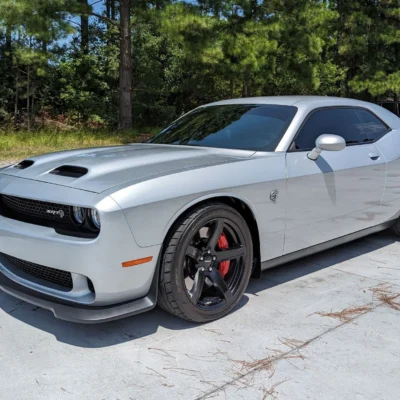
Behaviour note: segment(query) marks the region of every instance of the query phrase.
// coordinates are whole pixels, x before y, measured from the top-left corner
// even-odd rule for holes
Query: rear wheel
[[[209,203],[191,211],[175,225],[172,232],[167,239],[162,261],[159,291],[159,305],[167,311],[182,318],[196,322],[205,322],[220,318],[228,313],[238,302],[242,296],[248,284],[252,270],[253,250],[251,234],[247,225],[243,218],[236,210],[222,203]]]

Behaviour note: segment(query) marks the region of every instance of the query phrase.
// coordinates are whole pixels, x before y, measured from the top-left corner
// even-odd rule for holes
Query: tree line
[[[0,0],[0,123],[22,129],[32,129],[50,119],[64,123],[80,123],[95,127],[129,129],[133,126],[160,126],[200,104],[225,98],[267,95],[306,94],[347,96],[373,101],[389,99],[397,101],[400,91],[400,0],[193,0],[189,2],[164,0]]]

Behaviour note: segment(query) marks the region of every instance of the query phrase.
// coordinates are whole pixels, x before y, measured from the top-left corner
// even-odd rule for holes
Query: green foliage
[[[163,125],[200,104],[230,97],[293,94],[312,94],[357,97],[372,100],[397,97],[400,92],[400,0],[359,0],[346,2],[342,0],[201,0],[186,2],[167,0],[145,1],[132,2],[131,28],[133,71],[132,93],[134,122],[136,126]],[[118,123],[119,71],[119,2],[115,0],[95,2],[96,6],[80,0],[0,0],[0,122],[22,128],[41,127],[47,119],[69,125],[82,124],[95,128],[116,127]],[[89,23],[85,33],[84,23],[88,17]],[[88,38],[87,46],[82,43],[86,34]]]
[[[145,128],[114,132],[109,130],[101,129],[91,129],[80,126],[66,130],[64,126],[56,125],[41,128],[34,132],[20,131],[15,131],[9,127],[3,127],[0,131],[0,160],[19,160],[29,156],[63,150],[86,147],[111,146],[143,141],[148,139],[148,136],[158,132],[157,128]]]
[[[115,93],[108,82],[105,78],[110,71],[105,69],[106,64],[102,55],[97,55],[93,54],[76,57],[72,54],[62,58],[60,61],[58,71],[58,79],[60,98],[60,107],[74,120],[78,122],[88,122],[95,121],[103,123],[108,119],[112,120],[112,113],[108,108],[112,101],[112,97]],[[115,108],[111,111],[117,112]]]
[[[400,0],[389,0],[373,2],[366,0],[357,0],[359,1],[346,3],[337,9],[341,16],[338,28],[340,33],[338,50],[340,57],[340,61],[348,66],[346,80],[348,87],[347,93],[353,92],[362,94],[367,98],[375,97],[381,95],[398,95],[400,91],[400,76],[399,72],[400,58]]]

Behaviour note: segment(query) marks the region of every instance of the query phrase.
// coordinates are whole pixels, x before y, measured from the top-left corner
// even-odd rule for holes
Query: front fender
[[[140,247],[145,247],[162,244],[170,228],[179,216],[191,207],[203,201],[221,197],[230,197],[244,202],[253,213],[259,227],[262,260],[282,255],[285,224],[285,209],[286,183],[285,160],[284,153],[262,157],[217,166],[211,166],[160,177],[133,185],[114,192],[111,196],[121,207],[130,226],[135,240]],[[280,194],[276,202],[272,202],[269,197],[273,190],[278,190]]]
[[[193,207],[208,200],[211,201],[214,199],[223,198],[228,198],[241,201],[248,206],[252,213],[256,221],[258,220],[258,216],[257,211],[253,204],[251,203],[249,199],[231,192],[213,192],[201,196],[193,200],[188,203],[174,214],[168,222],[164,229],[163,234],[164,239],[174,223],[181,216],[188,210]]]

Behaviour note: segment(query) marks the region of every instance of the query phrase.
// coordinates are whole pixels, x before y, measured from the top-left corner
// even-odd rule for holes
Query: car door
[[[286,155],[287,180],[287,204],[284,254],[290,253],[365,229],[383,222],[384,217],[381,206],[384,190],[386,171],[385,159],[369,135],[367,124],[362,119],[366,110],[346,107],[316,109],[305,120]],[[318,136],[327,133],[342,136],[346,142],[346,148],[341,151],[323,151],[315,162],[306,156],[315,145],[315,141]]]

